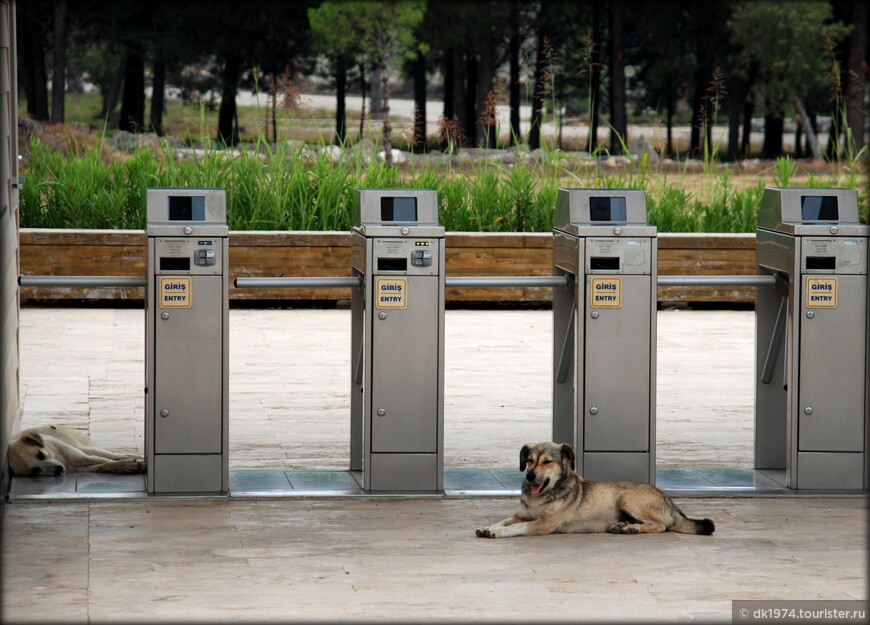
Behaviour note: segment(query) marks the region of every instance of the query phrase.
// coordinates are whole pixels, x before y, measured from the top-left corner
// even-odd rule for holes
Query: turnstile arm
[[[657,280],[657,286],[774,286],[776,282],[776,276],[772,275],[658,275]]]
[[[573,327],[575,316],[576,304],[572,302],[570,315],[565,328],[565,333],[561,350],[559,362],[557,369],[556,378],[557,383],[564,383],[567,378],[574,350]]]
[[[19,285],[23,287],[48,287],[53,286],[76,287],[147,287],[147,278],[143,276],[51,276],[19,275]]]
[[[772,379],[774,370],[776,366],[784,335],[787,321],[788,305],[788,298],[782,297],[779,308],[773,331],[762,369],[761,380],[762,384],[769,384]]]
[[[566,287],[569,279],[564,275],[555,275],[553,276],[493,276],[445,277],[445,287],[491,287],[495,288],[506,287]]]
[[[490,288],[523,287],[529,288],[566,287],[568,283],[568,277],[563,274],[550,276],[445,276],[445,288]],[[352,277],[249,277],[235,279],[234,284],[237,288],[339,288],[356,287],[360,285],[362,278]],[[657,286],[775,286],[776,276],[770,275],[711,275],[701,276],[673,275],[657,277]]]
[[[234,284],[236,288],[351,288],[360,286],[362,278],[354,277],[249,277],[245,278],[236,278]]]

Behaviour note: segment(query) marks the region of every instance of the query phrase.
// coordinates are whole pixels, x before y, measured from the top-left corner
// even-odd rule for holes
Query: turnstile
[[[147,234],[148,257],[146,303],[146,412],[145,449],[148,466],[147,489],[148,493],[226,493],[228,489],[228,236],[225,191],[220,189],[184,189],[148,188],[147,193]]]
[[[860,489],[869,487],[867,454],[868,420],[868,238],[870,227],[858,223],[858,192],[844,189],[765,188],[758,217],[757,240],[757,274],[775,274],[778,284],[773,288],[758,288],[756,298],[756,358],[755,465],[757,469],[786,469],[789,489]]]
[[[355,196],[352,253],[352,269],[361,279],[352,296],[351,469],[363,472],[363,488],[367,491],[443,492],[444,252],[444,231],[438,222],[436,191],[424,190],[358,189]]]
[[[635,190],[591,189],[563,189],[558,190],[554,218],[554,275],[568,276],[568,288],[553,288],[554,334],[553,438],[558,442],[567,442],[575,446],[578,472],[591,479],[626,479],[655,483],[655,386],[657,251],[656,228],[647,224],[645,192]]]

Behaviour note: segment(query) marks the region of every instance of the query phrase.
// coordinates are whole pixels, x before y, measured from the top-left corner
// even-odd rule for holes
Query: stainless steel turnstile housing
[[[443,492],[444,257],[444,231],[438,222],[436,191],[424,190],[356,189],[353,220],[352,266],[361,283],[352,294],[351,470],[363,472],[363,488],[367,491]]]
[[[870,227],[859,223],[857,191],[841,189],[765,188],[757,228],[757,273],[777,275],[777,286],[756,289],[756,359],[755,466],[759,469],[785,469],[789,489],[860,489],[869,487],[867,454],[868,444],[868,241]]]
[[[554,350],[553,431],[554,441],[571,443],[576,451],[578,472],[591,479],[626,479],[655,483],[655,388],[657,249],[656,228],[647,224],[645,192],[634,190],[592,189],[562,189],[558,190],[554,218],[554,275],[568,276],[568,288],[554,288]]]
[[[146,389],[145,449],[148,466],[147,489],[148,493],[227,493],[228,487],[228,241],[225,192],[220,189],[183,189],[149,188],[147,192],[147,238],[148,254],[146,312]]]

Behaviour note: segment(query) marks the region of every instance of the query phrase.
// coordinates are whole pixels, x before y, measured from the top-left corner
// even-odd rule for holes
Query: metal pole
[[[351,288],[359,287],[360,279],[355,277],[250,277],[248,278],[236,278],[234,285],[238,288]]]
[[[772,378],[773,374],[778,358],[786,328],[788,308],[788,298],[783,297],[781,301],[771,339],[762,369],[761,380],[762,384],[769,384]]]
[[[768,286],[774,286],[777,278],[773,275],[706,275],[702,276],[658,275],[657,282],[658,286]]]
[[[23,287],[49,287],[53,286],[66,287],[147,287],[147,278],[143,276],[48,276],[20,275],[18,284]]]
[[[571,363],[571,358],[573,357],[574,343],[573,336],[574,338],[573,326],[575,317],[576,305],[576,300],[572,302],[571,310],[567,324],[559,361],[556,377],[557,383],[564,383],[567,378]]]
[[[137,276],[45,276],[21,275],[18,280],[21,287],[42,287],[55,286],[78,287],[147,287],[147,278]],[[567,287],[567,276],[486,276],[456,277],[445,277],[445,286],[454,288],[555,287]],[[237,288],[351,288],[359,286],[360,279],[355,277],[250,277],[236,279],[234,283]],[[671,275],[661,276],[656,279],[659,286],[773,286],[776,282],[775,275],[754,275],[748,276],[732,275],[684,276]]]
[[[559,276],[511,276],[449,277],[445,277],[445,287],[493,287],[497,288],[502,287],[566,287],[568,283],[567,275]]]

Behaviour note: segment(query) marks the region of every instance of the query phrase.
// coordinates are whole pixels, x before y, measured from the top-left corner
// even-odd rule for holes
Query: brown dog
[[[60,476],[67,472],[89,472],[140,473],[145,471],[145,462],[141,457],[119,454],[97,448],[86,435],[68,427],[51,425],[32,428],[21,432],[10,444],[8,448],[9,465],[15,475],[22,476]]]
[[[630,534],[672,531],[691,534],[712,534],[715,528],[711,519],[691,520],[659,489],[649,484],[627,481],[592,481],[584,479],[574,471],[575,455],[570,445],[545,442],[523,447],[520,453],[520,470],[526,471],[519,508],[514,516],[489,527],[477,528],[476,533],[478,537],[496,538],[557,533],[584,533],[605,532]]]

